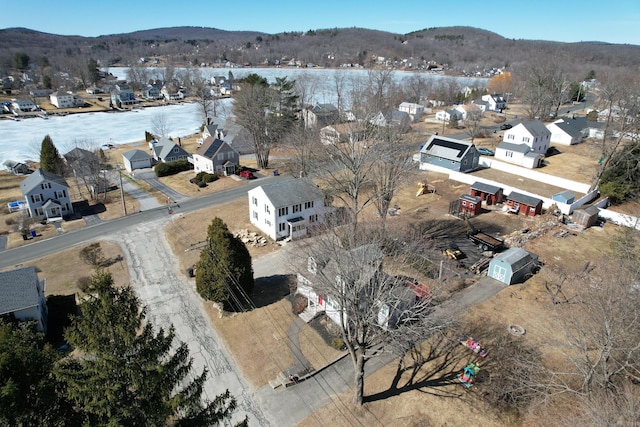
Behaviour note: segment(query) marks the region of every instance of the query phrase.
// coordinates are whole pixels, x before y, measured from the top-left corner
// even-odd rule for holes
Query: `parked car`
[[[251,170],[243,170],[240,172],[240,176],[246,179],[254,179],[255,177]]]
[[[486,148],[480,147],[476,149],[480,155],[489,156],[493,156],[495,155],[494,151],[491,150]]]
[[[500,126],[500,130],[508,130],[512,128],[513,126],[511,124],[505,123]]]

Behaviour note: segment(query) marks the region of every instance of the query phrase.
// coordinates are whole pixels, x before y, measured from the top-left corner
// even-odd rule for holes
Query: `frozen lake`
[[[198,132],[202,121],[202,116],[197,103],[185,103],[168,106],[151,107],[125,112],[101,112],[76,114],[64,116],[50,117],[48,119],[32,118],[15,121],[4,119],[0,121],[0,165],[7,159],[19,161],[38,159],[41,142],[46,135],[49,134],[62,155],[76,146],[85,147],[98,147],[103,144],[110,143],[115,145],[145,140],[145,131],[154,132],[153,120],[161,115],[166,121],[166,127],[169,131],[169,136],[176,137],[186,136]],[[229,104],[229,100],[224,100],[224,104]]]
[[[41,142],[49,134],[62,155],[77,146],[84,147],[98,147],[103,144],[110,143],[116,145],[144,140],[145,131],[154,132],[153,120],[159,116],[164,116],[170,137],[183,137],[197,132],[202,122],[202,116],[197,103],[185,103],[175,105],[145,108],[130,112],[88,113],[46,118],[33,118],[16,121],[0,119],[0,167],[6,159],[21,161],[38,159]],[[367,77],[367,70],[354,70],[279,68],[197,68],[205,79],[215,75],[227,76],[230,70],[235,78],[241,78],[251,73],[256,73],[267,78],[272,83],[276,77],[287,77],[293,80],[304,81],[309,91],[315,94],[308,102],[336,103],[336,97],[333,89],[337,72],[344,78],[347,92],[350,86]],[[478,86],[486,85],[487,79],[455,78],[461,85]],[[108,71],[119,78],[126,79],[127,68],[109,68]],[[415,74],[408,72],[394,72],[393,79],[399,83]],[[452,77],[430,74],[422,74],[436,84]],[[219,100],[219,109],[230,113],[231,99]],[[160,75],[165,69],[153,69]]]

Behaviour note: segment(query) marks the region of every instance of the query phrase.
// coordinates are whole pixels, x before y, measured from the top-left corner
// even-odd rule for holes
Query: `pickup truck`
[[[503,241],[485,233],[481,232],[476,232],[471,234],[468,234],[468,238],[478,245],[479,248],[484,251],[490,250],[496,252],[503,248]]]

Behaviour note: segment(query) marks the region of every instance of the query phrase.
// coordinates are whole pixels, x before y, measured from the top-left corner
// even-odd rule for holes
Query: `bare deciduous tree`
[[[305,254],[309,254],[309,281],[318,295],[323,296],[330,308],[330,316],[338,323],[344,343],[349,352],[354,369],[354,403],[361,405],[364,400],[364,375],[366,362],[387,352],[401,355],[425,339],[428,335],[441,328],[446,322],[444,318],[432,316],[433,310],[430,290],[414,282],[407,283],[408,277],[389,272],[410,271],[406,255],[400,250],[384,244],[386,239],[381,235],[370,234],[368,238],[358,239],[360,244],[354,247],[342,244],[352,239],[334,234],[317,239]]]
[[[588,264],[581,272],[571,275],[571,280],[562,281],[562,292],[566,298],[566,302],[553,305],[556,309],[556,325],[561,333],[561,340],[558,344],[569,365],[568,372],[555,378],[569,391],[588,395],[600,390],[615,390],[622,380],[629,379],[636,381],[640,380],[640,318],[637,308],[640,303],[640,293],[637,289],[637,277],[636,272],[623,263],[605,268],[592,268]]]
[[[158,113],[153,116],[151,120],[152,130],[155,136],[160,138],[169,136],[169,117],[164,113]]]

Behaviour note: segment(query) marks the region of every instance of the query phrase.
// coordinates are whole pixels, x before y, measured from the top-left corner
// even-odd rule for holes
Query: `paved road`
[[[93,240],[128,230],[134,230],[137,225],[168,217],[167,208],[162,207],[136,213],[110,221],[104,221],[98,224],[62,234],[58,236],[5,251],[0,259],[0,267],[6,267],[51,254],[87,241]],[[242,186],[236,187],[213,194],[188,200],[181,203],[173,209],[174,214],[185,213],[232,201],[245,196],[247,191],[260,185],[266,181],[273,182],[292,178],[279,176],[253,180]]]

